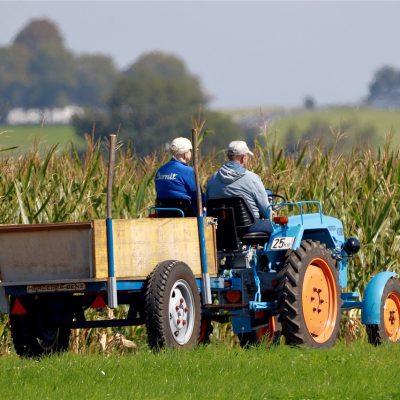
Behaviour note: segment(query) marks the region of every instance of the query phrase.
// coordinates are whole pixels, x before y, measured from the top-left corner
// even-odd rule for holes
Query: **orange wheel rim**
[[[270,339],[272,339],[275,335],[277,330],[277,326],[276,317],[274,316],[270,316],[268,320],[268,325],[255,330],[255,334],[258,340],[260,341],[264,339],[266,337]],[[256,314],[256,318],[260,318],[258,319],[264,318],[265,312],[263,311],[257,311]]]
[[[337,286],[335,278],[328,263],[324,260],[320,258],[316,258],[311,261],[306,270],[303,283],[302,302],[304,321],[308,331],[313,337],[316,342],[320,343],[324,343],[329,340],[335,328],[337,317],[338,308],[337,293]]]
[[[400,338],[400,298],[398,293],[394,292],[390,292],[385,301],[384,308],[383,319],[384,317],[384,328],[386,333],[389,340],[393,342],[397,342]]]

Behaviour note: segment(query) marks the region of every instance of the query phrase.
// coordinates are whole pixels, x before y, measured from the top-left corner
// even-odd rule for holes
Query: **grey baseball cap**
[[[232,141],[231,143],[230,141],[227,151],[228,155],[243,155],[248,154],[252,156],[254,156],[253,152],[250,151],[245,141]]]

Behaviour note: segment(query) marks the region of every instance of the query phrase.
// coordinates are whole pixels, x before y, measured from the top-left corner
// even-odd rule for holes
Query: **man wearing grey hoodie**
[[[268,218],[270,211],[268,197],[260,177],[256,174],[246,169],[248,157],[253,155],[244,141],[234,141],[229,144],[227,152],[228,161],[211,177],[207,185],[206,193],[207,199],[221,198],[239,196],[245,199],[249,205],[253,213],[256,220],[254,224],[250,227],[248,232],[264,232],[269,233],[273,230]]]

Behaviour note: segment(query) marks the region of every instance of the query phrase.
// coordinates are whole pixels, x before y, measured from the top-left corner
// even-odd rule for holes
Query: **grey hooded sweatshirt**
[[[240,196],[246,199],[252,210],[255,218],[268,218],[269,214],[269,203],[266,191],[260,177],[256,174],[248,170],[238,163],[232,161],[228,161],[211,177],[207,185],[206,194],[208,199]]]

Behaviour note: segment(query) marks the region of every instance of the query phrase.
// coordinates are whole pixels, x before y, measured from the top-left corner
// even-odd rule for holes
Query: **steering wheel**
[[[281,195],[270,193],[268,193],[268,199],[269,201],[272,206],[272,210],[274,211],[278,211],[283,206],[280,204],[286,203],[287,201],[285,197]],[[275,199],[278,199],[278,202],[275,201]]]

